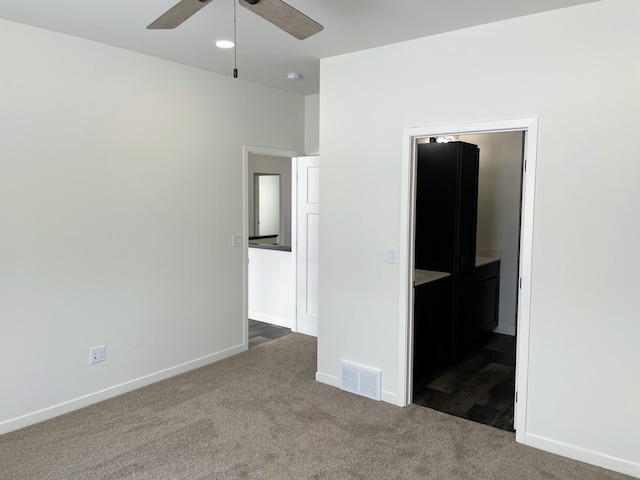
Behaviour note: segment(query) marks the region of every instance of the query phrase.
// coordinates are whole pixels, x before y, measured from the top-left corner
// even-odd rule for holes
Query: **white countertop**
[[[418,286],[427,283],[431,282],[450,276],[451,274],[447,272],[432,271],[426,270],[414,269],[414,286]],[[489,264],[495,262],[500,261],[500,258],[491,257],[485,256],[476,256],[475,262],[475,266],[478,267]]]
[[[484,256],[476,256],[475,259],[475,267],[483,266],[484,265],[498,261],[501,259],[497,258]]]
[[[444,272],[433,271],[414,269],[414,286],[417,286],[447,277],[451,275],[450,273]]]

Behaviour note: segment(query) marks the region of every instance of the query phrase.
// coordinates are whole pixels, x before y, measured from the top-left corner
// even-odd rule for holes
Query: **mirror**
[[[292,186],[293,158],[249,153],[248,157],[246,185],[247,189],[248,215],[247,223],[249,243],[252,247],[258,245],[262,248],[290,249],[292,225],[291,221],[293,196]]]
[[[254,199],[255,203],[254,210],[254,222],[255,220],[254,231],[256,236],[278,236],[280,233],[280,174],[270,174],[254,173]]]

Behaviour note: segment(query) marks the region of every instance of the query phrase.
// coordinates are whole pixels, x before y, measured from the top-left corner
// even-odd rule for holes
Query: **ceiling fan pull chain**
[[[237,29],[236,6],[236,1],[232,0],[233,4],[234,26],[234,66],[233,74],[234,78],[238,78],[237,59]]]

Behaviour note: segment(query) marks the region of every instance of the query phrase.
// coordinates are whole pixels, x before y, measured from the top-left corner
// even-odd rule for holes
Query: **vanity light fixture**
[[[458,140],[458,136],[440,136],[436,137],[430,137],[428,141],[430,143],[446,143],[453,142]]]

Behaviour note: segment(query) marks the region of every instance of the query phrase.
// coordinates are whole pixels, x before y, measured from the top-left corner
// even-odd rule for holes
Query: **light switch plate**
[[[242,235],[240,234],[233,234],[232,237],[232,247],[241,247],[242,245]]]
[[[389,247],[388,249],[387,262],[391,264],[397,264],[398,260],[398,252],[397,247]]]

